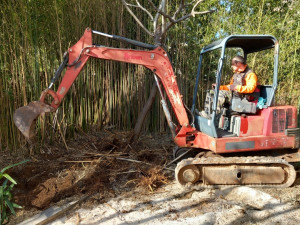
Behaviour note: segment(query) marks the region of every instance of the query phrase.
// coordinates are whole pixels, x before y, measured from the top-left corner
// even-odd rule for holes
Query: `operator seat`
[[[231,111],[237,112],[240,113],[252,114],[256,114],[257,109],[257,105],[258,99],[260,96],[260,85],[258,85],[253,93],[236,96],[235,97],[234,93],[231,102]]]

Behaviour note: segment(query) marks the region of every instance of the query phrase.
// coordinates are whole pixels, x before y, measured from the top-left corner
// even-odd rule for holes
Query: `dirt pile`
[[[32,160],[26,164],[12,169],[10,173],[13,178],[16,179],[18,184],[14,190],[15,202],[23,206],[25,210],[36,209],[43,209],[47,208],[63,199],[72,197],[77,198],[83,195],[99,191],[110,197],[114,197],[121,191],[130,190],[138,186],[153,190],[163,184],[167,183],[168,178],[161,169],[160,164],[162,167],[167,160],[169,148],[168,143],[171,143],[169,137],[160,137],[160,139],[166,139],[166,141],[161,140],[160,144],[154,143],[151,136],[145,137],[138,144],[131,145],[128,141],[130,134],[126,132],[118,132],[106,131],[104,132],[81,136],[75,141],[68,143],[68,150],[58,146],[46,147],[42,150],[43,154],[31,156]]]

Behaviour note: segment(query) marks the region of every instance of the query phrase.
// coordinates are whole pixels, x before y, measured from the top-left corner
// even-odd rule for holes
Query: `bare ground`
[[[61,206],[90,194],[94,195],[61,218],[52,224],[158,224],[275,224],[292,224],[299,223],[300,189],[300,178],[299,173],[294,186],[286,189],[254,189],[250,188],[202,189],[197,190],[181,187],[174,182],[173,172],[161,169],[164,165],[172,160],[172,151],[174,144],[168,135],[143,136],[137,144],[129,144],[130,133],[109,131],[108,130],[83,135],[68,143],[68,151],[62,145],[46,146],[40,150],[41,154],[29,157],[32,161],[10,170],[9,174],[19,182],[14,191],[15,202],[23,206],[23,210],[17,210],[17,217],[12,217],[10,224],[19,223],[48,208],[55,206]],[[2,156],[0,163],[2,168],[14,162],[20,161],[25,157],[7,153]],[[169,167],[174,168],[175,164]]]

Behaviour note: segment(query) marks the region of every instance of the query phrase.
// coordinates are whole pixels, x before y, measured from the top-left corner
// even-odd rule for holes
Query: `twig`
[[[112,148],[114,149],[115,148],[119,148],[119,147],[110,142],[105,142],[108,144],[114,147]]]
[[[180,6],[178,8],[174,14],[172,18],[175,19],[176,19],[177,14],[180,13],[185,6],[184,4],[184,0],[181,0]]]
[[[27,179],[27,182],[45,173],[45,171],[43,171],[43,172],[35,175]]]
[[[100,156],[99,159],[97,159],[98,164],[102,158],[105,157],[115,157],[115,155],[119,156],[121,154],[116,154],[110,155],[110,153],[114,150],[110,150],[107,154],[95,154],[92,156]],[[88,160],[90,161],[84,160],[80,160],[82,161],[66,161],[64,162],[75,163],[82,163],[87,162],[91,163],[95,161],[96,160]],[[86,154],[90,154],[92,153],[88,153]]]
[[[95,150],[99,150],[98,149],[93,142],[92,145],[95,149]]]
[[[149,163],[136,160],[124,158],[120,158],[116,157],[117,160],[121,160],[126,161],[137,163],[144,164],[152,166],[157,166],[154,164]],[[161,169],[171,170],[169,171],[174,171],[174,170],[169,168],[164,167]]]
[[[77,222],[76,220],[76,225],[79,225],[81,221],[81,219],[79,213],[77,211],[76,216],[76,218]]]
[[[104,204],[117,212],[120,212],[118,210],[109,204],[108,203],[104,203]]]
[[[136,173],[140,172],[136,170],[134,171],[129,171],[121,172],[113,174],[114,175],[126,174],[131,173]]]
[[[104,158],[105,157],[116,158],[114,159],[125,161],[132,162],[136,163],[143,164],[151,166],[157,166],[154,164],[145,162],[132,159],[116,157],[116,154],[112,155],[109,155],[109,153],[107,154],[101,154],[93,155],[95,156],[99,155],[101,157],[97,160],[100,161],[100,159]],[[70,163],[91,163],[95,161],[96,160],[84,161],[86,160],[82,160],[80,161],[65,161],[63,162]],[[165,165],[162,169],[173,171],[175,170],[168,168]],[[185,152],[182,156],[186,154]],[[170,163],[167,165],[168,166]],[[117,156],[119,156],[118,154]]]
[[[136,181],[139,179],[133,179],[128,181],[127,181],[123,187],[124,187],[128,184]]]
[[[62,138],[67,151],[69,151],[69,149],[67,145],[66,141],[62,132],[61,127],[59,122],[57,122],[57,124],[59,129],[60,135],[61,133],[61,138]]]
[[[166,18],[167,18],[171,21],[169,22],[175,22],[175,21],[171,16],[167,14],[163,11],[162,10],[161,8],[157,8],[152,1],[153,0],[148,0],[148,1],[157,12],[162,15]]]
[[[100,158],[99,156],[98,163],[100,163],[101,159],[106,156],[101,156]],[[114,148],[107,153],[108,155],[112,152]]]
[[[153,192],[153,190],[150,184],[148,186],[151,192]]]
[[[151,19],[153,22],[153,17],[149,11],[143,7],[141,5],[138,0],[136,0],[137,6],[138,7],[142,10],[147,13],[147,14]]]
[[[65,161],[63,162],[70,163],[91,163],[95,161]]]
[[[153,29],[154,27],[154,32],[155,32],[157,28],[157,24],[158,20],[160,14],[157,12],[153,21],[153,26],[154,24]],[[165,4],[165,1],[161,1],[161,3],[159,7],[160,11],[162,9]]]
[[[125,0],[121,0],[123,4],[127,10],[132,16],[135,20],[141,27],[145,32],[151,36],[154,36],[154,34],[149,31],[141,22],[131,10],[128,6],[127,2]]]
[[[112,136],[116,136],[119,135],[114,132],[109,130],[108,130],[104,128],[103,130],[107,133],[113,134],[112,135]]]
[[[133,149],[129,143],[128,145],[131,150],[133,150]]]
[[[95,156],[93,157],[102,156],[118,156],[125,155],[128,153],[123,153],[119,152],[121,153],[108,154],[110,153],[103,154],[99,153],[87,153],[85,154],[89,156],[80,156],[83,157],[91,157]]]
[[[166,159],[168,155],[168,152],[166,148],[164,147],[166,146],[162,146],[163,150],[164,148],[165,154]]]
[[[191,13],[184,16],[174,21],[174,20],[170,22],[167,26],[166,30],[167,30],[174,24],[184,20],[192,16],[194,17],[196,15],[202,15],[210,13],[215,12],[215,10],[206,10],[208,11],[196,12],[191,12]]]
[[[133,150],[131,146],[129,145],[131,144],[127,144],[125,150],[123,151],[126,151],[129,146],[131,150]]]
[[[192,148],[188,150],[184,153],[180,155],[165,166],[166,167],[170,165],[180,159],[185,155],[191,151],[192,149]]]
[[[191,13],[193,16],[194,18],[195,14],[195,9],[198,5],[199,4],[204,1],[202,0],[198,0],[194,6],[193,7]]]
[[[154,164],[149,163],[136,160],[126,158],[122,158],[116,157],[117,160],[120,160],[132,162],[143,164],[149,165],[153,166]]]
[[[38,225],[45,225],[61,217],[67,212],[74,208],[77,205],[85,201],[91,197],[97,194],[98,193],[92,193],[94,194],[90,194],[83,197],[73,204],[69,206],[64,209],[63,209],[57,213],[51,216],[37,224]]]

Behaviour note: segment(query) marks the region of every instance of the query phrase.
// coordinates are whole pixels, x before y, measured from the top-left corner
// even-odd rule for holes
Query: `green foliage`
[[[11,168],[24,163],[28,162],[30,160],[24,160],[24,161],[11,165],[10,165],[6,167],[0,171],[0,182],[2,182],[2,184],[0,187],[0,225],[8,222],[10,214],[11,214],[15,215],[15,211],[14,208],[22,208],[22,207],[12,201],[12,194],[11,192],[13,188],[17,183],[16,182],[9,174],[5,173],[5,171]]]
[[[234,0],[223,0],[210,5],[218,9],[215,13],[201,17],[197,17],[178,24],[174,30],[169,33],[172,38],[172,42],[177,42],[172,44],[176,50],[180,69],[185,71],[183,79],[190,78],[191,84],[186,85],[187,90],[194,85],[198,58],[201,48],[215,40],[234,34],[269,34],[274,36],[278,39],[280,47],[280,52],[278,80],[279,84],[278,90],[276,94],[276,100],[277,104],[289,104],[297,106],[300,93],[300,83],[296,81],[300,79],[299,69],[297,66],[300,61],[299,22],[298,20],[300,8],[300,2],[292,0],[283,1],[269,0]],[[258,74],[260,83],[268,85],[272,77],[273,67],[273,52],[265,51],[250,57],[248,63],[253,70]],[[188,106],[190,105],[190,100],[191,92],[186,92],[184,96]],[[185,47],[180,46],[181,43],[188,43]]]

